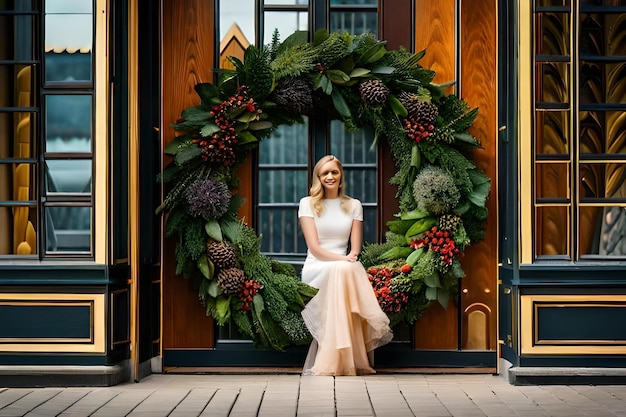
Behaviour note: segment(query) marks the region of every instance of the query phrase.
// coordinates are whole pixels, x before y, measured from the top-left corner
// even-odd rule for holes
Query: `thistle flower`
[[[460,197],[460,192],[454,182],[454,178],[447,172],[440,167],[432,166],[425,166],[415,179],[413,186],[413,193],[419,209],[429,212],[435,215],[442,215],[454,208],[459,203]]]
[[[227,212],[232,195],[228,187],[224,182],[209,179],[207,180],[196,180],[187,190],[186,196],[189,207],[190,214],[195,217],[202,217],[207,220],[212,219],[219,219]]]

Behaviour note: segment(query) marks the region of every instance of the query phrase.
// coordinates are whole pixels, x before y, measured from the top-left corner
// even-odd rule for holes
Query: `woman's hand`
[[[360,256],[356,253],[352,253],[351,251],[346,257],[347,261],[352,262],[357,262],[358,260],[358,256]]]

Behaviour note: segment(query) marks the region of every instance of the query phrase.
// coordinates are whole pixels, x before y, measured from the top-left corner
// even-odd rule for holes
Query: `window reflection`
[[[92,131],[91,126],[92,100],[90,95],[48,95],[46,98],[46,152],[91,152],[91,141]]]
[[[274,31],[277,30],[280,35],[280,40],[283,40],[296,31],[303,30],[307,30],[308,26],[308,12],[267,12],[263,15],[265,16],[263,38],[262,43],[266,44],[271,42]]]
[[[91,81],[91,55],[93,40],[93,5],[91,1],[66,0],[54,0],[45,2],[45,79],[52,82]]]
[[[46,250],[49,252],[82,252],[89,253],[91,248],[90,238],[91,222],[91,208],[87,207],[50,207],[46,209],[45,219],[46,221]]]
[[[236,1],[228,0],[221,0],[219,4],[219,13],[220,39],[222,43],[225,37],[230,30],[235,25],[239,28],[249,43],[254,43],[255,35],[254,16],[255,5],[254,7],[255,0],[240,0]]]
[[[49,193],[91,193],[91,188],[92,164],[91,160],[51,160],[46,162],[46,191]]]

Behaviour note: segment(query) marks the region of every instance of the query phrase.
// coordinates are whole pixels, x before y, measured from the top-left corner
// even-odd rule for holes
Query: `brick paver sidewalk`
[[[319,377],[292,375],[178,375],[154,374],[137,383],[130,382],[107,388],[0,388],[0,416],[87,416],[110,417],[121,416],[144,417],[176,416],[180,417],[199,416],[261,416],[265,417],[364,416],[392,417],[415,416],[437,417],[442,416],[474,417],[481,416],[524,417],[547,416],[626,416],[626,386],[618,385],[587,386],[581,385],[513,386],[497,375],[444,375],[404,374],[376,375],[361,377]]]

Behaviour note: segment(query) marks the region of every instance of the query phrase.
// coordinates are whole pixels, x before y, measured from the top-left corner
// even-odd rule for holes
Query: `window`
[[[307,248],[300,230],[297,212],[300,199],[308,194],[308,185],[313,164],[325,154],[333,154],[342,161],[346,178],[347,194],[362,201],[364,211],[364,241],[376,242],[377,196],[376,170],[377,166],[377,152],[372,148],[373,134],[370,130],[348,131],[342,122],[315,116],[302,126],[281,126],[271,138],[262,142],[259,149],[258,203],[256,227],[262,237],[262,250],[271,256],[297,264],[304,260]],[[355,35],[367,32],[377,34],[377,2],[373,0],[354,0],[332,1],[323,17],[313,13],[311,8],[321,2],[315,0],[283,2],[272,0],[265,0],[263,16],[264,38],[261,43],[266,44],[271,41],[273,32],[278,29],[281,41],[296,30],[309,30],[307,15],[324,22],[328,19],[330,23],[329,31],[346,31]],[[316,20],[312,27],[320,27]]]
[[[46,0],[5,1],[0,7],[0,139],[0,257],[15,256],[39,259],[50,257],[93,257],[93,225],[94,87],[93,73],[94,31],[94,4],[90,1]]]
[[[598,259],[623,259],[626,255],[626,44],[623,39],[626,35],[626,6],[623,2],[608,0],[537,0],[534,6],[534,137],[533,141],[534,207],[534,253],[536,259],[561,259],[571,261]]]

